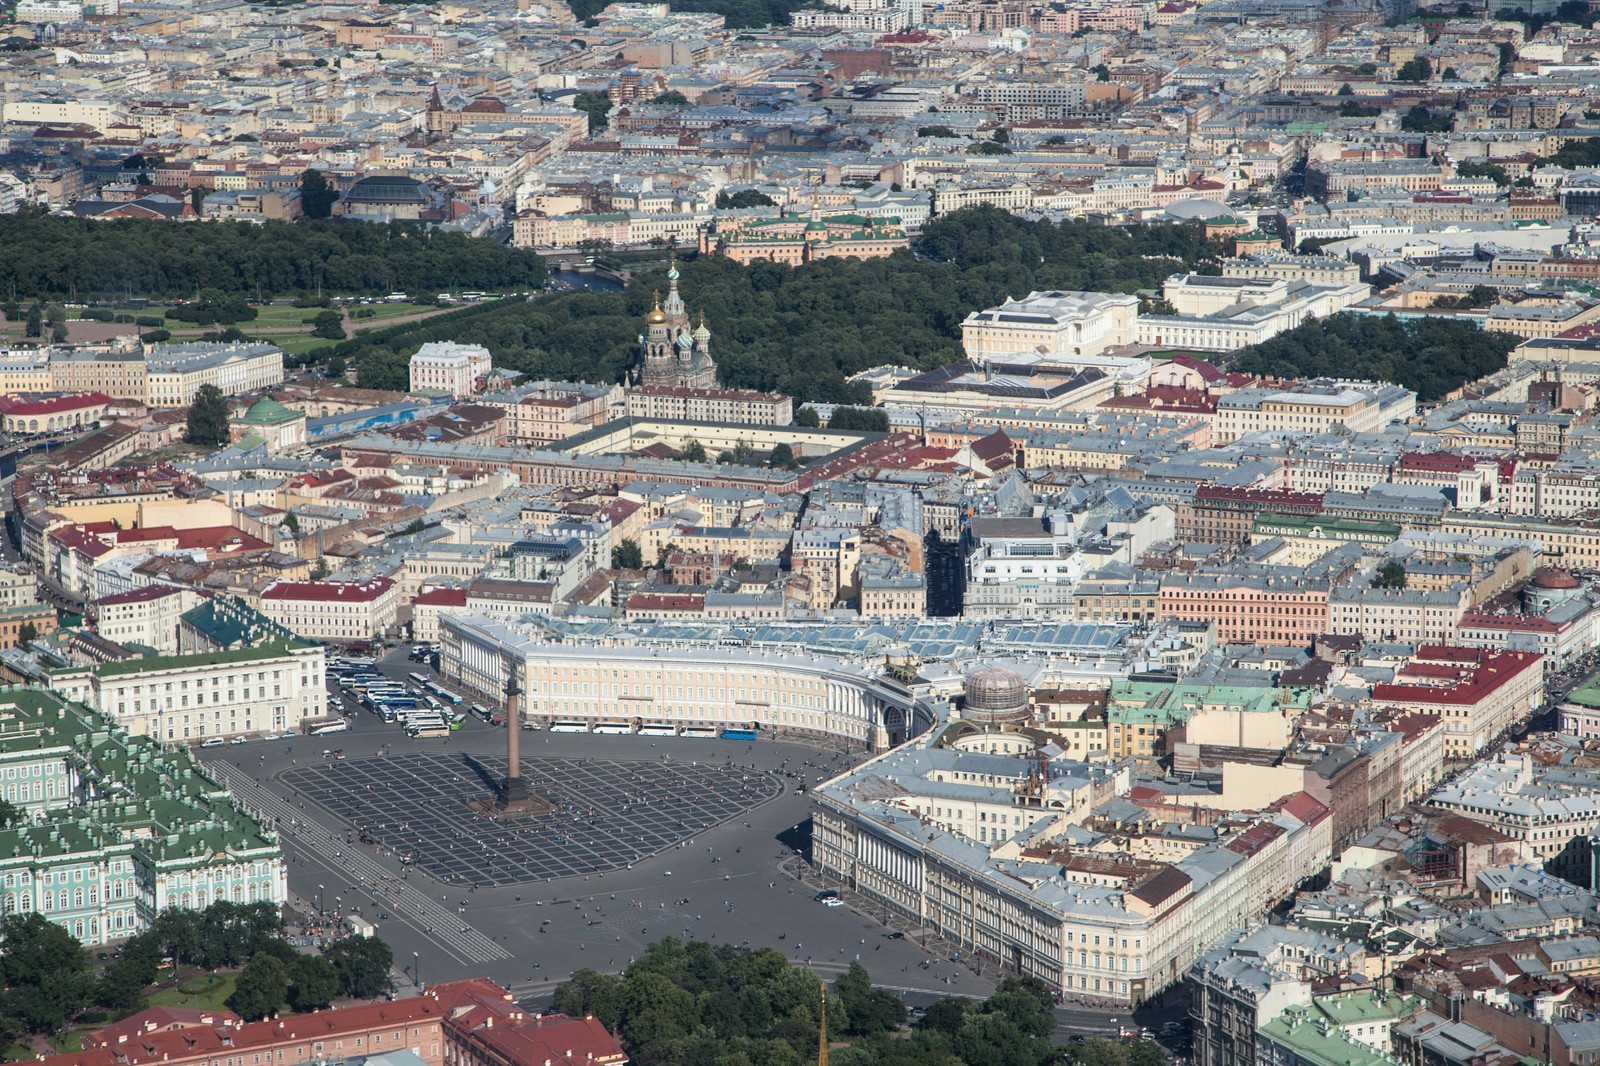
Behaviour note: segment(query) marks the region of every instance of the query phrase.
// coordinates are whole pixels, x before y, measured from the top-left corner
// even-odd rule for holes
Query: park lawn
[[[83,1051],[82,1039],[85,1034],[104,1026],[96,1025],[82,1028],[71,1029],[51,1037],[50,1042],[55,1051],[59,1053]]]
[[[17,1062],[36,1058],[37,1054],[31,1045],[20,1043],[15,1043],[0,1050],[0,1059],[9,1062]]]
[[[209,1010],[220,1010],[225,1008],[225,1002],[233,993],[236,982],[236,974],[212,974],[189,979],[176,987],[166,986],[146,997],[148,1006],[163,1006]]]
[[[411,303],[385,304],[355,305],[350,308],[352,318],[358,325],[362,322],[380,321],[384,319],[406,315],[434,309],[432,305],[419,305]],[[375,313],[368,317],[357,317],[357,312],[370,311]]]
[[[338,340],[307,336],[298,336],[286,337],[277,335],[262,338],[279,347],[287,354],[297,356],[338,344]]]

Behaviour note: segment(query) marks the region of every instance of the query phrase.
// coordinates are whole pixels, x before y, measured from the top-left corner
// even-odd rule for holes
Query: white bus
[[[717,730],[714,728],[700,727],[684,727],[682,731],[684,736],[699,737],[713,737],[717,736]]]
[[[550,727],[550,732],[569,733],[577,733],[588,732],[588,727],[586,723],[574,721],[555,721]]]
[[[597,734],[617,735],[630,734],[634,731],[631,726],[615,724],[596,724],[591,731]]]
[[[664,725],[642,725],[639,730],[640,735],[655,736],[672,736],[676,735],[676,731],[675,727]]]
[[[340,721],[323,723],[315,726],[310,730],[310,735],[320,735],[336,733],[348,731],[349,725],[347,721],[341,720]]]
[[[429,684],[429,680],[426,675],[416,672],[412,672],[407,675],[410,681],[422,688],[426,689]]]
[[[431,721],[416,721],[403,727],[406,735],[414,739],[435,738],[448,737],[450,731],[448,725],[436,718]]]

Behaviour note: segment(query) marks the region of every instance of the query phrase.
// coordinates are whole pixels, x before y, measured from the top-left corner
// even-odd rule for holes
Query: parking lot
[[[486,797],[507,768],[503,757],[409,751],[383,759],[337,760],[289,769],[280,780],[297,794],[333,813],[371,840],[450,885],[508,886],[624,868],[728,820],[781,793],[783,785],[770,773],[703,764],[536,757],[524,760],[523,773],[537,793],[553,803],[554,810],[511,821],[489,821],[468,806]]]

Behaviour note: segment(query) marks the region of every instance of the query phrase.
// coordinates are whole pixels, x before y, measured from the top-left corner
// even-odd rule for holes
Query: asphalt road
[[[323,750],[343,749],[349,763],[389,760],[411,752],[492,756],[504,753],[505,732],[470,719],[447,740],[413,740],[368,712],[351,713],[351,730],[342,734],[231,745],[201,754],[232,781],[241,799],[290,827],[284,838],[292,905],[304,911],[358,907],[394,950],[403,989],[416,966],[424,983],[482,974],[500,981],[523,996],[537,996],[580,967],[618,972],[649,943],[670,936],[776,948],[830,980],[858,957],[877,982],[915,996],[987,995],[994,981],[927,951],[913,938],[887,939],[886,928],[846,907],[829,908],[811,899],[815,889],[787,875],[781,865],[795,853],[777,838],[809,817],[808,799],[790,788],[743,813],[623,869],[476,889],[440,882],[419,866],[404,866],[395,854],[360,844],[349,824],[294,790],[284,772],[323,762]],[[803,770],[811,781],[845,767],[845,756],[800,744],[524,732],[523,752],[534,773],[544,758],[617,760],[657,765],[663,757],[693,766],[730,764],[771,771]],[[398,652],[381,664],[384,672],[401,676],[422,669]],[[490,822],[485,835],[502,831]]]

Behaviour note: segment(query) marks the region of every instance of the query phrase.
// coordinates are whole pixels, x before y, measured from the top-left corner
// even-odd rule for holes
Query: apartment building
[[[1265,388],[1241,388],[1219,398],[1213,428],[1213,444],[1220,447],[1255,432],[1326,433],[1338,427],[1354,433],[1379,432],[1392,422],[1410,420],[1416,413],[1416,394],[1399,386],[1359,382],[1315,382],[1284,390]]]
[[[409,364],[410,391],[414,392],[429,391],[442,391],[457,399],[469,397],[476,391],[478,381],[492,369],[492,359],[488,350],[480,345],[461,344],[453,342],[429,342],[422,345],[411,358]]]
[[[753,390],[642,385],[627,389],[627,413],[629,417],[681,421],[692,421],[773,426],[786,426],[793,422],[792,398],[784,395]]]
[[[1402,706],[1443,720],[1445,728],[1445,758],[1470,760],[1519,719],[1532,713],[1543,698],[1544,657],[1534,652],[1468,648],[1439,644],[1422,644],[1408,663],[1396,671],[1394,682],[1373,685],[1370,700],[1374,706]]]
[[[201,603],[205,596],[196,590],[164,585],[151,585],[96,600],[93,606],[97,632],[103,637],[123,645],[137,645],[153,649],[160,655],[174,655],[180,651],[180,620],[183,614]]]
[[[261,594],[261,610],[269,618],[303,638],[320,641],[364,641],[380,635],[395,623],[398,603],[396,582],[384,577],[375,577],[362,582],[277,582]]]

